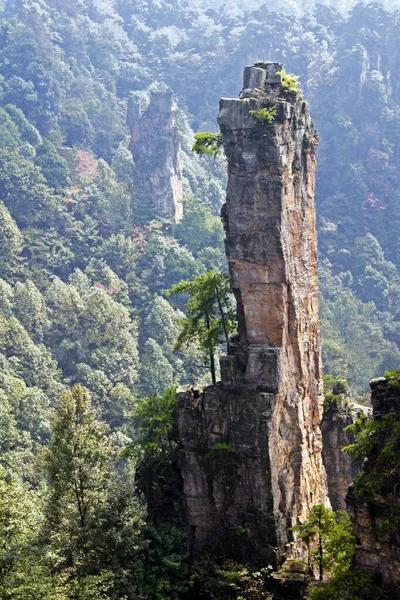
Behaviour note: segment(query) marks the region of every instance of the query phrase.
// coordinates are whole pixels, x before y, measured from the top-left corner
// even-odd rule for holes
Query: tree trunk
[[[320,577],[320,581],[324,580],[323,579],[323,555],[322,538],[320,533],[319,536],[319,563]]]
[[[215,363],[214,357],[214,353],[212,349],[210,351],[210,364],[212,380],[213,385],[217,384],[216,383]]]

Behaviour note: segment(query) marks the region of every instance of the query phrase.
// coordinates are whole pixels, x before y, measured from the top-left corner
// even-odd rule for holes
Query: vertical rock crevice
[[[180,429],[183,448],[181,465],[188,505],[188,521],[202,531],[198,551],[217,538],[224,540],[239,527],[243,534],[236,544],[237,549],[247,545],[248,558],[259,560],[261,556],[271,556],[272,548],[283,549],[292,539],[291,527],[306,518],[314,504],[328,501],[321,454],[322,446],[319,427],[322,405],[321,345],[318,324],[318,286],[314,194],[315,154],[318,138],[307,108],[298,91],[290,88],[282,77],[282,65],[275,63],[258,63],[245,69],[243,89],[238,99],[221,99],[218,119],[228,166],[227,197],[223,212],[226,235],[226,251],[232,288],[238,302],[239,336],[236,355],[221,359],[222,384],[204,390],[202,403],[194,406],[187,391],[180,392]],[[237,468],[229,484],[232,488],[227,509],[221,510],[216,498],[221,493],[220,478],[211,463],[203,460],[219,440],[231,445],[237,456]],[[245,472],[253,474],[250,479],[243,476]],[[231,415],[242,415],[236,422]],[[210,415],[217,416],[218,427]],[[205,482],[198,488],[194,482]]]

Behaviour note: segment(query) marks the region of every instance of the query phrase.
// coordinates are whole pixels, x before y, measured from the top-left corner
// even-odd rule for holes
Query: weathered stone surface
[[[400,514],[400,500],[397,490],[397,485],[382,488],[379,492],[368,498],[355,492],[354,484],[349,490],[346,501],[349,512],[356,528],[357,546],[352,565],[353,569],[363,568],[372,573],[378,581],[382,583],[390,599],[400,600],[400,531],[398,527],[398,521]],[[385,415],[392,413],[400,420],[400,386],[391,385],[385,377],[370,381],[372,391],[371,398],[373,409],[373,418],[379,420]],[[367,475],[376,464],[376,456],[377,447],[367,457],[364,469]],[[399,440],[394,439],[392,435],[383,442],[394,444],[398,449]],[[398,474],[393,473],[394,481],[399,481]]]
[[[346,427],[352,424],[357,417],[362,413],[367,413],[371,411],[363,406],[348,402],[339,405],[335,402],[332,402],[329,408],[324,414],[321,423],[321,427],[323,443],[323,460],[327,476],[328,492],[331,505],[333,510],[346,510],[346,505],[345,498],[350,486],[362,469],[363,461],[343,452],[343,448],[353,443],[355,439],[350,432],[345,431]]]
[[[275,406],[271,427],[271,470],[278,540],[283,543],[288,540],[287,527],[306,517],[310,508],[325,495],[319,426],[322,396],[321,375],[321,349],[318,325],[318,287],[314,197],[315,151],[318,139],[305,102],[295,95],[288,95],[281,85],[281,65],[277,63],[259,63],[245,71],[244,87],[248,88],[251,81],[263,82],[264,90],[255,90],[253,98],[221,101],[219,120],[229,173],[225,214],[226,248],[232,286],[237,299],[240,322],[240,355],[245,368],[244,380],[249,384],[265,385],[276,393]],[[252,112],[272,105],[276,106],[276,121],[270,124],[263,122]],[[265,70],[265,77],[261,77],[259,70]]]
[[[243,528],[243,537],[237,536],[235,547],[247,552],[247,559],[257,561],[272,560],[273,548],[283,549],[294,538],[289,528],[305,519],[314,504],[327,500],[320,428],[322,401],[321,365],[321,348],[318,324],[317,264],[314,195],[315,154],[317,135],[305,104],[296,94],[286,92],[281,86],[280,63],[258,63],[255,67],[246,68],[244,80],[245,88],[238,99],[221,99],[219,120],[228,165],[227,201],[222,213],[226,234],[226,248],[232,287],[237,300],[239,319],[239,340],[235,360],[240,368],[235,377],[232,373],[232,363],[222,364],[223,384],[205,390],[200,403],[194,404],[188,396],[180,396],[180,430],[183,447],[181,465],[188,505],[187,518],[193,529],[192,548],[198,552],[215,542],[225,547],[233,543],[230,531]],[[219,441],[230,444],[238,456],[238,466],[231,472],[209,458],[213,444]],[[261,121],[252,111],[276,105],[276,117],[273,123]]]
[[[220,356],[220,363],[221,379],[224,383],[224,385],[235,385],[240,384],[241,380],[240,373],[240,366],[238,362],[238,357],[235,355],[231,355],[227,356]]]
[[[177,399],[178,422],[182,446],[180,464],[183,476],[188,520],[192,528],[191,547],[195,554],[211,550],[222,551],[227,555],[246,560],[251,557],[261,564],[275,561],[275,549],[277,544],[270,471],[269,442],[274,395],[237,386],[227,387],[219,385],[207,387],[198,399],[194,399],[192,392],[186,389],[178,390]]]
[[[287,559],[277,572],[272,573],[272,580],[271,591],[274,593],[273,600],[300,600],[304,598],[304,594],[310,577],[308,564],[307,563],[291,559]]]
[[[134,186],[137,195],[147,201],[151,201],[157,210],[157,214],[173,217],[178,222],[182,217],[182,200],[183,194],[181,168],[179,161],[179,147],[175,122],[176,105],[171,90],[160,92],[152,92],[149,107],[142,115],[136,101],[130,100],[128,107],[127,122],[131,132],[130,149],[132,153],[135,165],[134,174]]]

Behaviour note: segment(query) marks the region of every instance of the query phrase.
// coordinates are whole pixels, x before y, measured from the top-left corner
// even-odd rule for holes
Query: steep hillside
[[[203,350],[197,344],[174,351],[186,300],[167,296],[163,290],[210,269],[226,271],[220,210],[225,197],[226,159],[199,157],[191,152],[194,131],[215,131],[219,97],[237,97],[243,67],[258,60],[280,61],[299,78],[320,134],[316,195],[319,236],[321,308],[324,371],[347,378],[353,395],[364,395],[370,378],[399,365],[399,268],[400,111],[399,64],[400,13],[384,11],[380,5],[356,5],[349,14],[325,5],[306,3],[300,15],[289,2],[274,13],[269,5],[225,3],[204,9],[205,3],[183,0],[2,0],[0,12],[0,536],[7,541],[0,550],[0,597],[9,600],[179,599],[189,597],[229,598],[263,584],[254,575],[229,564],[222,572],[205,561],[190,573],[184,549],[187,531],[182,524],[182,483],[177,467],[178,445],[173,427],[175,399],[173,388],[180,383],[210,383]]]
[[[378,6],[356,7],[347,19],[320,5],[313,16],[299,18],[271,12],[265,7],[241,15],[224,9],[205,12],[182,3],[78,2],[73,1],[56,3],[6,2],[2,9],[0,68],[2,79],[2,153],[0,194],[13,245],[6,244],[2,275],[9,284],[33,282],[45,296],[54,276],[65,282],[79,268],[101,292],[125,307],[136,324],[140,364],[163,364],[152,383],[151,368],[143,366],[132,391],[153,392],[181,379],[199,378],[201,370],[192,373],[172,353],[174,332],[155,332],[149,310],[175,312],[160,294],[163,288],[208,268],[223,268],[222,233],[218,218],[224,187],[224,164],[196,158],[190,152],[193,129],[214,129],[218,97],[235,95],[242,65],[257,59],[284,60],[288,69],[300,75],[322,139],[317,176],[324,355],[325,371],[346,376],[354,391],[366,391],[368,378],[398,364],[398,309],[397,200],[398,176],[397,135],[398,91],[394,77],[397,67],[398,14],[387,14]],[[129,131],[125,123],[128,97],[133,97],[145,111],[151,92],[165,85],[177,96],[177,135],[180,142],[186,216],[176,228],[158,214],[152,201],[133,189],[133,163],[127,147]],[[69,382],[78,375],[66,372],[58,349],[55,358]],[[68,352],[75,364],[89,364],[70,348]],[[53,352],[54,336],[46,333],[43,342]],[[94,386],[93,377],[86,376],[83,383]]]

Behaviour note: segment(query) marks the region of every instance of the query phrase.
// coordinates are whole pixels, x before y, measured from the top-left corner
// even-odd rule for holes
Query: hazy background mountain
[[[189,0],[189,4],[194,7],[206,10],[213,9],[221,9],[227,14],[233,14],[238,10],[246,12],[260,8],[262,6],[266,7],[271,11],[277,11],[298,16],[307,13],[312,13],[318,5],[327,6],[336,10],[344,15],[348,14],[355,5],[361,3],[356,0],[339,0],[336,2],[329,0],[286,0],[288,1],[280,0],[276,2],[266,2],[262,0],[251,0],[247,1],[243,0]],[[398,10],[400,7],[400,3],[396,0],[384,0],[378,4],[388,11]]]

